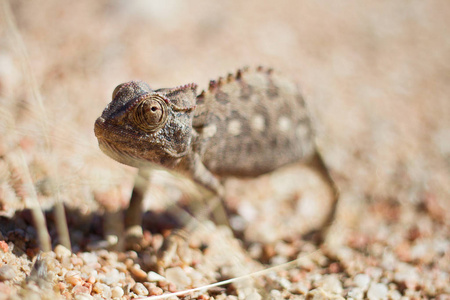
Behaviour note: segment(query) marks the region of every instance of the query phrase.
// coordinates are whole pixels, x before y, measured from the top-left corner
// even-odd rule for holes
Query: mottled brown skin
[[[149,169],[160,167],[183,174],[222,198],[224,192],[219,178],[229,176],[257,176],[274,170],[289,163],[315,158],[316,166],[336,191],[334,184],[320,156],[316,150],[311,126],[304,101],[296,84],[273,72],[260,67],[254,70],[245,69],[215,81],[211,81],[207,90],[197,95],[197,84],[192,84],[171,88],[153,90],[145,82],[133,81],[119,85],[114,91],[112,100],[95,123],[95,131],[101,150],[112,158],[124,164],[139,168],[141,177],[136,181],[125,222],[125,228],[132,228],[136,236],[141,236],[142,199],[146,189]]]
[[[254,70],[244,70],[217,81],[211,81],[209,89],[196,96],[196,83],[174,88],[153,90],[146,83],[134,81],[120,85],[115,90],[112,101],[105,109],[101,117],[96,120],[95,133],[102,151],[119,162],[139,168],[154,165],[180,172],[212,191],[220,194],[220,184],[216,177],[229,176],[257,176],[271,171],[289,163],[312,157],[315,152],[312,131],[303,99],[296,85],[271,71],[260,68]],[[145,114],[153,114],[149,105],[142,104],[158,98],[162,107],[153,108],[159,113],[162,109],[163,118],[148,119],[154,124],[147,124]],[[144,114],[142,118],[135,117],[140,114]]]
[[[197,99],[197,108],[194,112],[193,128],[200,136],[194,146],[194,151],[198,153],[205,167],[214,174],[221,176],[257,176],[271,171],[283,165],[309,157],[314,153],[311,128],[303,99],[296,85],[271,71],[260,70],[239,72],[236,76],[229,76],[226,80],[221,79],[217,82],[212,82],[207,92],[202,93]]]

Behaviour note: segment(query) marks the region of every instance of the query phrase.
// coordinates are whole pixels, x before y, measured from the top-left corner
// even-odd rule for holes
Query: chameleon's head
[[[95,122],[95,133],[102,151],[112,158],[122,163],[136,167],[141,167],[149,163],[154,163],[169,168],[173,167],[180,158],[187,154],[190,148],[192,133],[192,120],[196,99],[196,84],[190,84],[170,89],[152,90],[146,83],[139,81],[133,81],[117,86],[113,93],[111,102],[107,105],[102,114]]]

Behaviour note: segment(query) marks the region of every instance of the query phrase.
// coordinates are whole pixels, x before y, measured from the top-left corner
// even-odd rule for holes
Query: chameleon
[[[191,83],[171,88],[152,89],[148,84],[142,81],[132,81],[118,85],[114,90],[111,100],[95,123],[95,132],[100,148],[104,153],[120,163],[144,170],[161,167],[182,174],[219,197],[224,197],[224,190],[220,180],[229,176],[242,177],[255,177],[275,170],[288,164],[300,161],[315,161],[317,165],[337,194],[337,190],[316,146],[311,122],[304,99],[297,84],[268,68],[259,67],[239,69],[236,73],[221,77],[217,80],[211,80],[207,89],[197,94],[197,84]],[[141,205],[145,182],[136,181],[124,227],[140,226]]]

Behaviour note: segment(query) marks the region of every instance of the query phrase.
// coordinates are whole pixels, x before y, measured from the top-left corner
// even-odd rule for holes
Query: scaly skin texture
[[[139,168],[142,176],[147,178],[149,168],[160,167],[181,173],[223,198],[223,189],[219,179],[228,176],[257,176],[274,170],[290,163],[316,158],[316,164],[334,189],[333,182],[315,147],[311,123],[306,110],[305,103],[295,83],[269,70],[260,67],[254,70],[246,69],[240,70],[235,74],[210,82],[208,89],[196,95],[197,85],[193,83],[177,87],[154,90],[144,82],[133,81],[117,86],[113,93],[112,101],[105,109],[95,124],[95,131],[101,150],[112,158],[124,164]],[[141,204],[145,188],[142,179],[136,181],[125,224],[127,228],[140,226]]]
[[[221,188],[216,176],[257,176],[271,171],[286,164],[311,157],[315,152],[311,127],[303,99],[295,84],[269,70],[259,68],[255,70],[245,69],[218,81],[211,81],[209,89],[196,96],[197,84],[189,84],[174,88],[153,90],[144,82],[134,81],[119,85],[114,92],[112,101],[105,109],[101,117],[96,120],[95,133],[102,151],[117,161],[135,167],[142,168],[152,164],[180,172],[217,194]]]

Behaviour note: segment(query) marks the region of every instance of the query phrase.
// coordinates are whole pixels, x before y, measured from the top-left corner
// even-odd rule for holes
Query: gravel
[[[367,296],[369,300],[376,300],[385,299],[387,296],[388,292],[388,288],[385,284],[379,283],[371,283],[369,289],[367,293]]]
[[[13,279],[16,275],[16,273],[14,269],[10,266],[6,265],[4,265],[0,267],[0,280],[5,281],[5,280],[9,280]]]

